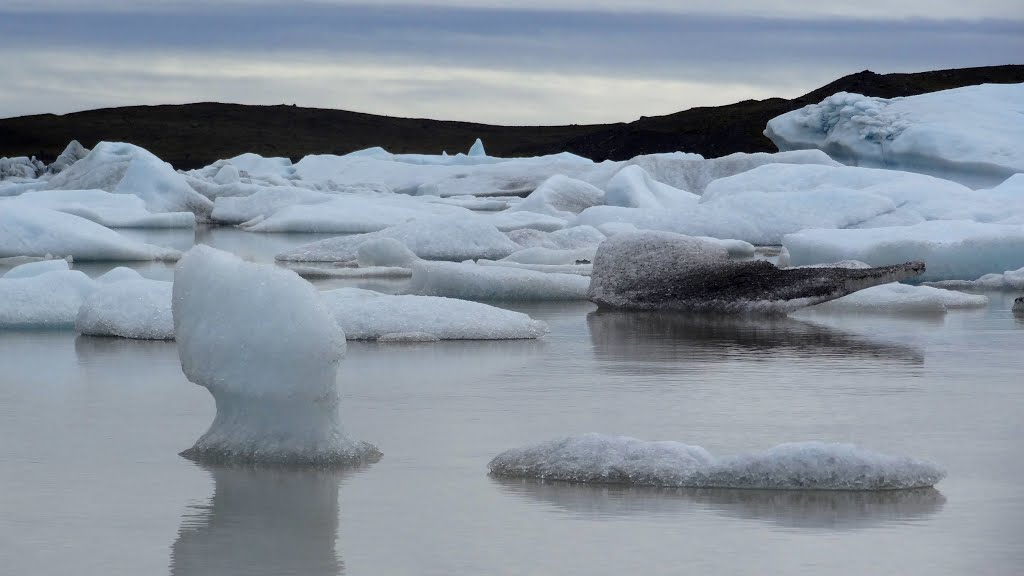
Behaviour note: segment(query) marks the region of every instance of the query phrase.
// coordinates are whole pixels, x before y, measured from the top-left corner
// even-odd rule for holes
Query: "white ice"
[[[75,321],[75,329],[82,334],[100,336],[113,336],[135,339],[169,340],[175,338],[171,307],[173,283],[147,279],[136,279],[106,283],[97,282],[97,287],[82,303]]]
[[[914,281],[965,280],[977,278],[985,274],[1017,269],[1024,266],[1024,226],[987,224],[970,221],[931,221],[909,226],[840,230],[810,229],[785,236],[782,243],[789,253],[791,264],[795,266],[845,260],[857,260],[876,266],[895,264],[910,261],[924,261],[928,269]]]
[[[470,301],[439,297],[410,295],[387,295],[366,290],[344,288],[320,293],[321,298],[349,339],[360,340],[396,339],[399,334],[425,334],[440,340],[465,339],[474,340],[527,339],[539,338],[549,330],[544,322],[531,319],[528,315]]]
[[[557,174],[544,181],[520,203],[511,210],[521,210],[558,217],[567,220],[574,218],[581,211],[592,206],[603,204],[605,199],[604,191],[586,182],[563,175]]]
[[[24,263],[16,266],[12,268],[2,275],[0,275],[0,279],[9,279],[26,278],[40,275],[48,272],[57,271],[66,271],[71,269],[68,261],[62,258],[46,259]]]
[[[488,465],[493,475],[562,481],[697,488],[854,490],[887,490],[932,487],[946,476],[944,471],[928,462],[876,453],[850,444],[807,442],[781,444],[764,451],[721,457],[714,456],[702,447],[669,441],[654,442],[599,434],[585,434],[509,450],[495,457]]]
[[[82,272],[67,269],[67,262],[63,260],[50,260],[25,264],[12,269],[0,279],[0,328],[68,328],[73,326],[80,307],[84,301],[96,288],[96,283]]]
[[[458,261],[481,258],[494,259],[502,258],[519,249],[518,245],[492,225],[470,215],[470,217],[448,216],[417,219],[371,233],[331,238],[303,245],[277,256],[277,260],[294,261],[352,261],[357,259],[359,247],[366,241],[382,238],[392,238],[399,241],[420,258],[435,260],[449,260]]]
[[[975,280],[949,280],[932,282],[927,284],[936,287],[958,289],[999,290],[1024,290],[1024,268],[1014,270],[1010,270],[1000,273],[994,273],[986,274]]]
[[[973,187],[993,186],[1016,172],[1024,172],[1024,119],[1024,84],[986,84],[892,99],[870,97],[843,92],[832,95],[821,102],[784,114],[769,121],[765,133],[781,150],[818,148],[846,164],[921,172],[958,181]]]
[[[110,193],[102,190],[40,190],[27,192],[6,199],[0,198],[0,210],[12,203],[17,203],[54,210],[78,216],[111,228],[193,228],[197,219],[192,212],[150,212],[142,199],[134,195]]]
[[[642,167],[635,165],[623,167],[605,186],[605,204],[609,206],[616,206],[628,208],[655,209],[691,209],[700,201],[700,196],[668,185],[654,180]]]
[[[473,217],[473,213],[460,207],[441,204],[399,194],[375,195],[347,195],[337,196],[325,202],[287,205],[266,217],[260,216],[241,224],[243,229],[253,232],[293,232],[355,234],[374,232],[412,220],[444,215]]]
[[[806,308],[798,312],[799,314],[825,312],[878,313],[884,314],[901,313],[905,314],[928,313],[943,313],[950,309],[981,308],[988,306],[989,298],[983,295],[974,295],[926,286],[915,286],[898,283],[891,283],[864,289],[841,298]]]
[[[548,273],[503,266],[483,266],[472,263],[438,262],[421,262],[414,267],[409,292],[421,295],[440,296],[470,300],[500,301],[543,300],[584,300],[590,282],[589,278],[575,274]]]
[[[0,257],[21,256],[71,256],[76,260],[176,260],[180,255],[178,251],[131,240],[112,230],[83,217],[21,203],[0,204]]]
[[[293,273],[273,266],[248,263],[230,254],[199,245],[185,254],[175,272],[172,309],[176,339],[183,371],[190,381],[207,388],[216,401],[217,414],[209,429],[184,456],[202,461],[313,465],[318,466],[352,464],[378,458],[380,453],[373,445],[348,439],[341,430],[336,375],[345,350],[345,336],[311,285]]]

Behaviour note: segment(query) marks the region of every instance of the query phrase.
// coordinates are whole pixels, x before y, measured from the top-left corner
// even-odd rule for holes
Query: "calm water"
[[[1010,314],[1011,296],[992,292],[990,309],[921,317],[814,316],[776,321],[699,321],[655,315],[594,314],[591,304],[515,306],[549,323],[553,332],[541,341],[382,345],[352,342],[339,374],[343,417],[351,436],[378,444],[385,458],[364,469],[335,473],[203,468],[176,455],[207,429],[215,410],[209,394],[182,376],[173,343],[83,337],[71,332],[0,332],[0,573],[21,575],[260,574],[850,574],[1017,574],[1024,559],[1024,359],[1024,323]],[[699,444],[720,455],[799,440],[851,441],[876,450],[936,460],[950,475],[934,490],[882,494],[638,489],[499,480],[486,475],[488,459],[510,447],[588,430]],[[260,261],[314,236],[250,235],[232,229],[199,230],[197,239]],[[188,247],[192,233],[137,233],[160,244]],[[171,268],[155,264],[137,266],[147,276],[170,279]],[[110,267],[82,266],[91,275]]]

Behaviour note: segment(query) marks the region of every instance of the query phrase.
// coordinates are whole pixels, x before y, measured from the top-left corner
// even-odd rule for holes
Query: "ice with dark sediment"
[[[716,457],[702,447],[671,441],[650,441],[591,433],[549,441],[503,452],[490,461],[488,467],[493,475],[575,482],[695,488],[857,490],[896,490],[932,487],[946,476],[942,469],[929,462],[877,453],[851,444],[815,442],[785,443],[763,451]]]
[[[206,246],[196,246],[186,253],[175,272],[172,308],[175,335],[183,372],[193,382],[208,389],[216,402],[217,414],[208,431],[182,456],[203,462],[244,462],[277,465],[342,466],[379,459],[380,451],[371,444],[351,440],[342,432],[336,376],[346,346],[343,331],[324,307],[316,290],[294,273],[272,266],[247,263],[232,255]]]
[[[872,286],[893,282],[917,275],[924,271],[924,263],[917,262],[868,269],[830,268],[782,269],[766,261],[730,261],[728,250],[719,244],[673,233],[648,231],[614,236],[600,245],[596,254],[588,298],[603,308],[641,310],[668,310],[710,313],[783,314],[811,305],[835,299]]]

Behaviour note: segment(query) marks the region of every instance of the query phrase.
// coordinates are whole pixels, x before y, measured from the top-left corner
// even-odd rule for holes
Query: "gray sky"
[[[1024,62],[1024,12],[1019,0],[979,0],[964,2],[885,1],[833,2],[740,0],[728,3],[697,0],[691,2],[543,0],[439,0],[431,2],[388,0],[371,5],[345,1],[218,0],[214,1],[6,0],[0,6],[0,54],[5,63],[0,116],[71,111],[105,106],[212,101],[330,107],[385,114],[516,124],[622,121],[704,105],[717,105],[750,98],[797,96],[845,74],[865,69],[889,72]]]

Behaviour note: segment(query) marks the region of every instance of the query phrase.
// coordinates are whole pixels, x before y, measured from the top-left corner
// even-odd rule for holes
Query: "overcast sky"
[[[257,0],[3,0],[0,4],[0,55],[5,63],[0,101],[0,117],[121,105],[217,101],[340,108],[383,114],[518,124],[622,121],[704,105],[724,104],[750,98],[798,96],[840,76],[865,69],[893,72],[1024,62],[1024,8],[1020,0],[827,2],[798,0],[783,1],[523,0],[504,2],[489,0],[384,1],[369,5],[344,0],[304,1]]]

